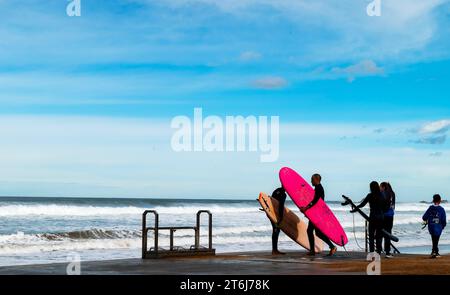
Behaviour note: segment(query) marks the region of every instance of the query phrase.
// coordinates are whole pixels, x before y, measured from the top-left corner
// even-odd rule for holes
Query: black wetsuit
[[[382,235],[384,216],[385,202],[383,196],[380,194],[382,193],[376,194],[369,193],[366,197],[357,207],[359,209],[364,207],[368,202],[370,206],[369,225],[369,251],[374,253],[375,249],[375,240],[376,242],[376,252],[380,254],[382,250],[382,243],[383,233]]]
[[[319,229],[315,228],[314,224],[310,221],[309,222],[307,230],[307,231],[310,247],[310,251],[311,253],[315,253],[314,248],[315,250],[315,243],[314,230],[315,232],[317,237],[318,237],[322,240],[332,249],[335,247],[329,239],[329,238],[324,235]],[[308,206],[308,208],[310,208],[316,204],[320,199],[324,200],[325,196],[324,190],[322,185],[320,184],[319,184],[315,186],[315,193],[314,198]]]
[[[277,200],[279,205],[278,208],[278,219],[280,223],[282,219],[283,219],[285,202],[287,196],[286,193],[283,188],[278,188],[272,193],[272,197]],[[273,229],[272,238],[272,247],[273,251],[277,251],[278,249],[278,239],[280,231],[280,229],[272,222],[271,221]]]

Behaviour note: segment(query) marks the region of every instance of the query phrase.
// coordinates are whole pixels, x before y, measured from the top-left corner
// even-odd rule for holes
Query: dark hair
[[[387,195],[387,201],[390,203],[395,197],[395,193],[392,188],[392,187],[389,182],[382,182],[379,186],[384,188]]]
[[[441,202],[441,196],[439,194],[435,194],[433,197],[433,203],[436,203]]]
[[[312,178],[317,178],[320,182],[322,178],[321,175],[316,173],[316,174],[313,175]]]
[[[380,189],[380,187],[378,183],[379,182],[373,181],[370,184],[370,189],[371,193],[375,195],[379,195],[381,194]]]

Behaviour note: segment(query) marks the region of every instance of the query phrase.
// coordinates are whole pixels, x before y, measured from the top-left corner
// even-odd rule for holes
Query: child
[[[431,258],[440,257],[438,245],[441,234],[446,225],[446,214],[444,208],[440,206],[441,200],[441,196],[437,194],[433,196],[433,205],[431,205],[425,213],[422,218],[424,222],[428,224],[428,229],[432,239],[433,248],[432,249]]]

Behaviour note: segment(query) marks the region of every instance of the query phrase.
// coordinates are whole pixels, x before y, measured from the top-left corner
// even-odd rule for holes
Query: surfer
[[[383,227],[388,233],[392,234],[393,222],[394,218],[396,197],[394,192],[389,182],[382,182],[380,185],[380,189],[383,196],[385,200],[385,205],[386,205],[384,214]],[[393,256],[391,253],[391,241],[388,236],[384,236],[384,247],[386,258],[392,258]]]
[[[375,250],[375,240],[376,242],[376,252],[381,255],[382,247],[382,240],[383,236],[382,232],[383,228],[385,202],[380,189],[378,182],[374,181],[370,183],[370,192],[361,203],[349,212],[353,213],[357,212],[357,209],[362,209],[368,202],[370,206],[369,223],[369,252],[373,253]]]
[[[278,248],[278,240],[280,232],[280,228],[279,227],[283,219],[285,201],[287,196],[285,191],[283,187],[279,187],[281,188],[277,188],[272,194],[272,197],[277,200],[279,204],[278,209],[278,219],[279,217],[278,223],[275,223],[271,221],[273,230],[272,237],[272,255],[284,255],[285,253],[279,251]]]
[[[329,246],[330,250],[328,256],[331,256],[335,254],[338,248],[331,242],[329,238],[324,235],[320,230],[315,228],[314,224],[310,221],[309,221],[307,230],[308,238],[310,246],[310,251],[308,255],[313,256],[315,255],[315,242],[314,231],[318,237],[322,240]],[[324,189],[321,183],[321,176],[318,174],[314,174],[311,178],[311,182],[315,189],[315,193],[313,199],[306,207],[300,208],[303,214],[304,213],[316,204],[320,199],[324,200],[325,196]]]
[[[425,213],[422,218],[425,224],[428,224],[428,229],[432,239],[432,249],[431,258],[440,257],[438,245],[441,234],[446,225],[446,213],[443,207],[440,206],[441,200],[441,195],[437,194],[433,196],[433,205],[430,206]]]

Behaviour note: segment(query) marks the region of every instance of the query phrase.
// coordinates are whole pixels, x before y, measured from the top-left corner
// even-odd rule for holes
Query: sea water
[[[255,200],[215,200],[111,199],[72,198],[6,198],[0,198],[0,266],[61,262],[65,262],[74,255],[79,255],[82,261],[109,259],[138,258],[141,254],[141,242],[142,212],[147,209],[157,210],[160,216],[160,226],[194,226],[196,221],[196,211],[203,209],[210,210],[213,215],[213,245],[219,253],[245,251],[271,251],[271,226],[265,214],[259,210],[259,203]],[[429,205],[420,203],[397,203],[393,234],[401,240],[395,244],[403,253],[430,253],[431,240],[426,229],[422,229],[421,217]],[[358,215],[349,213],[349,207],[342,207],[339,202],[327,202],[348,234],[349,242],[345,249],[358,251],[364,249],[364,220]],[[189,247],[194,244],[194,234],[192,230],[180,230],[175,233],[175,246]],[[283,234],[280,234],[280,250],[302,250],[299,246]],[[450,252],[450,233],[444,232],[441,241],[441,253]],[[201,244],[207,245],[207,215],[202,216]],[[169,242],[167,232],[160,232],[160,246],[168,248]],[[286,206],[294,210],[299,216],[303,216],[292,202],[287,202]],[[149,215],[148,225],[153,225],[153,216]],[[153,240],[150,233],[148,244],[152,246]]]

